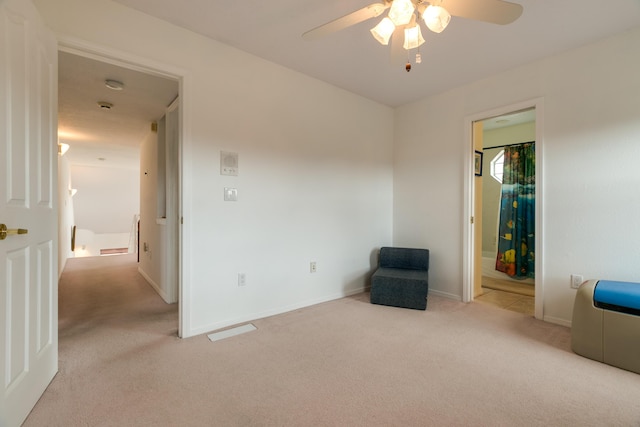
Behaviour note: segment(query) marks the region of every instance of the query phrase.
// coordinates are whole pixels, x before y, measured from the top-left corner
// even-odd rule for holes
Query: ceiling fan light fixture
[[[415,9],[415,6],[411,0],[393,0],[388,16],[393,22],[396,26],[405,25],[410,21]]]
[[[451,16],[449,12],[441,6],[437,6],[429,5],[426,9],[423,14],[423,18],[426,25],[430,30],[436,33],[441,33],[447,26],[451,20]]]
[[[392,20],[387,17],[382,19],[377,26],[370,30],[374,38],[383,45],[388,45],[389,40],[394,31],[396,27]]]
[[[413,25],[415,26],[405,28],[405,34],[403,47],[407,50],[413,49],[418,47],[424,43],[425,41],[421,33],[420,25]]]

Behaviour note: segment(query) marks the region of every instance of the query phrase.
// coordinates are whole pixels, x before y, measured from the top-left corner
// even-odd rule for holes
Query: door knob
[[[4,224],[0,224],[0,240],[4,240],[7,236],[8,235],[14,235],[27,234],[29,230],[20,228],[16,229],[8,229],[6,225]]]

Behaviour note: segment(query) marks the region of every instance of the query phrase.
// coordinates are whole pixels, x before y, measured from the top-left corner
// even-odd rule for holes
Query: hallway
[[[138,389],[149,382],[140,379],[148,378],[157,368],[155,348],[162,342],[177,340],[178,314],[177,304],[167,305],[137,271],[136,254],[119,255],[68,259],[59,283],[59,372],[22,426],[66,425],[73,413],[81,411],[91,416],[84,416],[81,425],[96,425],[96,420],[109,420],[110,408],[118,407],[125,413],[139,411],[134,400],[146,395]],[[130,409],[126,408],[125,401],[131,402]],[[112,390],[119,390],[115,396]],[[142,397],[141,404],[147,404]]]

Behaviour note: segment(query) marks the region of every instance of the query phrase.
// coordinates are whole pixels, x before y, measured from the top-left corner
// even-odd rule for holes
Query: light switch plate
[[[236,188],[231,188],[225,187],[224,190],[224,201],[237,201],[237,197],[238,193]]]

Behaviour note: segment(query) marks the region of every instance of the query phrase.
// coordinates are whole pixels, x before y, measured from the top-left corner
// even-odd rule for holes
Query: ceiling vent
[[[101,109],[110,110],[113,106],[114,105],[108,102],[102,102],[102,101],[97,103],[98,105]]]

